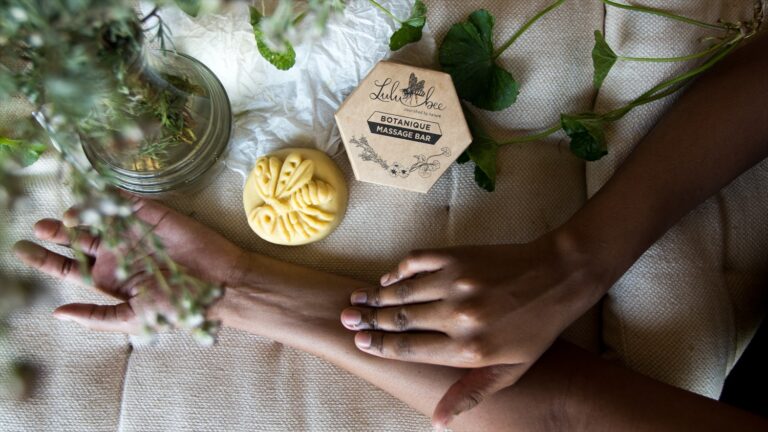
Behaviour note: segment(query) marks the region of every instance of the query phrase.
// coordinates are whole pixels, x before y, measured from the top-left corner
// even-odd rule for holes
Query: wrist
[[[585,295],[594,303],[606,293],[621,275],[618,255],[609,253],[607,245],[579,229],[566,225],[548,234],[548,239],[558,259],[571,274],[577,275],[580,281],[579,285],[585,290]]]
[[[247,297],[244,293],[242,288],[234,287],[224,287],[222,295],[217,301],[208,308],[207,315],[208,319],[220,322],[222,326],[234,328],[243,329],[243,325],[250,320],[249,314],[251,310]]]
[[[243,329],[245,323],[253,320],[248,316],[255,308],[254,299],[249,296],[250,287],[257,288],[259,284],[260,255],[243,249],[237,256],[225,279],[221,297],[207,309],[207,315],[208,319],[219,321],[223,326]]]
[[[207,316],[211,319],[220,321],[223,325],[281,341],[285,332],[310,324],[318,329],[339,326],[339,315],[342,309],[348,305],[351,288],[347,288],[349,281],[335,276],[322,273],[250,252],[238,259],[237,269],[232,272],[237,275],[236,284],[226,286],[221,298],[208,308]]]

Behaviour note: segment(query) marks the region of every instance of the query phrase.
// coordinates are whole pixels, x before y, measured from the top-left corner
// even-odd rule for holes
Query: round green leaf
[[[410,14],[409,18],[401,23],[401,27],[390,37],[390,50],[396,51],[407,45],[421,40],[423,28],[426,23],[426,19],[427,9],[422,0],[416,0]]]
[[[561,115],[561,124],[564,131],[571,139],[569,147],[573,154],[582,159],[589,161],[595,161],[600,159],[608,153],[603,127],[603,121],[595,113],[586,113],[577,115],[569,115],[565,114]]]
[[[263,31],[261,31],[260,24],[263,17],[259,11],[253,7],[249,7],[250,11],[250,23],[253,29],[254,35],[259,53],[271,64],[280,70],[287,70],[295,65],[296,56],[294,48],[288,43],[286,49],[282,52],[271,49],[264,39]]]
[[[607,43],[604,37],[600,31],[596,30],[594,34],[595,38],[595,44],[592,53],[593,65],[594,69],[593,84],[596,91],[599,90],[609,72],[617,60],[617,56]]]
[[[487,11],[481,9],[472,13],[466,22],[460,22],[451,27],[439,50],[439,60],[443,69],[451,75],[459,96],[480,108],[493,111],[498,111],[509,107],[515,102],[519,91],[518,85],[511,74],[495,63],[492,33],[495,18]]]

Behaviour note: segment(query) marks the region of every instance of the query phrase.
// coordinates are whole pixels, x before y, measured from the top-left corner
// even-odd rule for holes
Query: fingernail
[[[347,325],[355,326],[361,323],[362,317],[360,311],[356,309],[349,308],[342,311],[341,318],[342,322]]]
[[[444,432],[448,430],[448,424],[453,418],[453,416],[450,416],[450,417],[438,420],[433,420],[432,424],[434,432]]]
[[[57,320],[69,322],[73,321],[73,319],[70,315],[59,313],[54,312],[53,314],[54,318],[59,319]]]
[[[372,337],[371,333],[367,332],[358,332],[355,336],[355,342],[358,347],[362,349],[366,349],[370,348],[372,341]]]
[[[367,292],[362,290],[360,290],[352,293],[351,298],[351,303],[354,304],[365,304],[367,301]]]
[[[45,258],[46,250],[29,241],[22,240],[18,242],[13,246],[13,250],[15,254],[22,259],[39,260]]]
[[[56,231],[56,225],[60,222],[48,219],[44,219],[37,221],[33,227],[34,236],[40,239],[45,240],[50,238],[52,233]]]
[[[79,224],[79,217],[76,213],[68,211],[63,215],[62,220],[62,222],[65,227],[70,228],[74,228],[78,226]]]
[[[386,286],[391,280],[392,279],[392,275],[388,273],[388,274],[383,275],[380,280],[380,282],[382,286]]]

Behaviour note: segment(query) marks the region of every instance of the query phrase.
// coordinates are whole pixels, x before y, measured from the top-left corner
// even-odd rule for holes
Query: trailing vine
[[[507,145],[541,140],[562,130],[570,139],[569,148],[574,155],[587,161],[597,161],[608,153],[604,130],[606,124],[619,120],[633,109],[674,94],[719,62],[741,44],[757,34],[763,21],[765,12],[763,3],[756,0],[752,19],[747,21],[707,23],[658,9],[618,3],[611,0],[599,0],[607,6],[655,15],[718,32],[704,40],[710,45],[693,54],[667,58],[639,57],[616,54],[599,30],[594,32],[595,42],[592,52],[594,72],[593,79],[595,98],[612,67],[618,62],[640,62],[663,63],[705,59],[700,65],[655,85],[625,105],[607,112],[562,113],[559,122],[531,135],[516,137],[504,142],[498,142],[485,132],[474,117],[467,111],[474,142],[458,161],[463,163],[471,160],[475,165],[475,180],[480,187],[489,191],[495,189],[496,159],[499,148]],[[496,64],[497,57],[507,49],[535,22],[561,5],[565,0],[558,0],[545,8],[530,19],[498,49],[494,49],[492,41],[494,18],[487,10],[474,11],[466,21],[453,25],[440,48],[440,64],[451,75],[461,98],[481,109],[496,111],[506,109],[516,101],[519,85],[508,72]]]

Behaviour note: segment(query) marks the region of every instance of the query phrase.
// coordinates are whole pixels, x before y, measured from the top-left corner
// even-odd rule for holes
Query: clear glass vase
[[[232,115],[229,100],[222,84],[206,66],[193,58],[176,52],[155,50],[144,52],[129,78],[123,80],[122,97],[114,107],[107,103],[105,109],[119,111],[120,127],[113,125],[114,138],[109,140],[110,145],[104,145],[104,139],[81,132],[80,137],[85,155],[96,170],[119,188],[139,195],[157,197],[179,192],[188,192],[205,187],[223,166],[223,159],[232,131]]]

